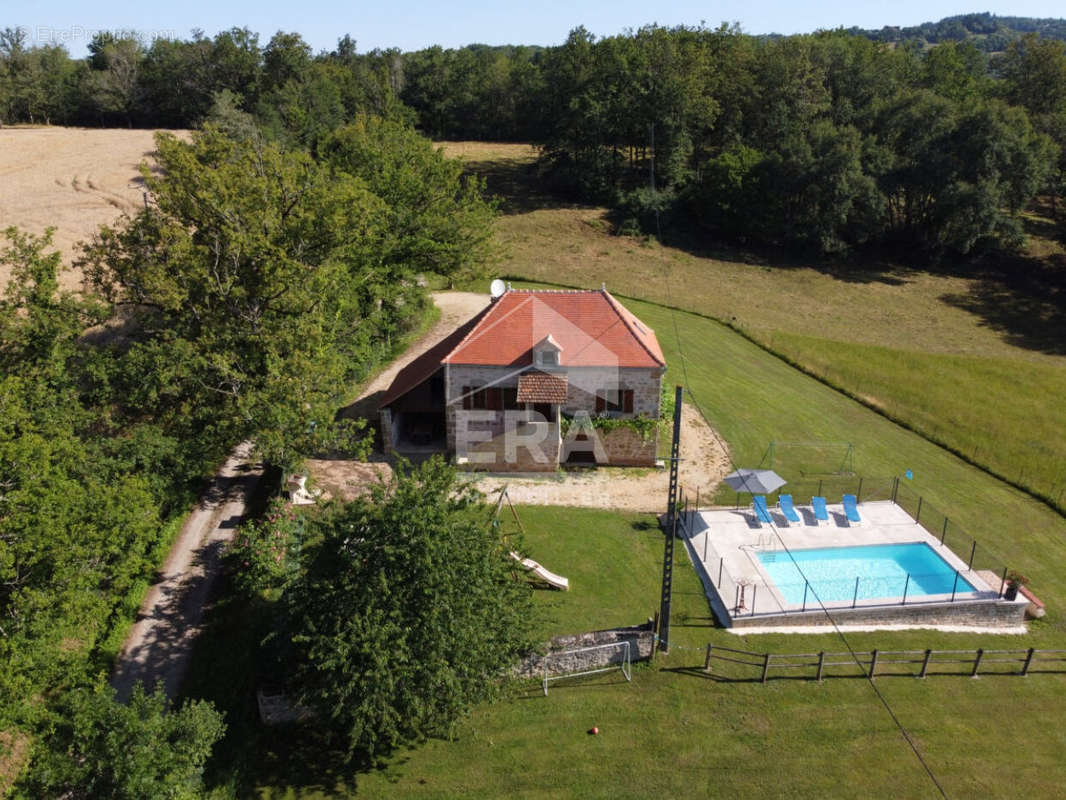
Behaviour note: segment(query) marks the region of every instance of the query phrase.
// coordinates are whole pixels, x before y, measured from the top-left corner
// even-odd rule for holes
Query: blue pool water
[[[956,571],[926,543],[898,544],[792,550],[792,559],[784,550],[757,553],[761,563],[788,604],[800,604],[804,601],[805,577],[813,591],[807,594],[807,605],[816,604],[815,595],[824,602],[851,601],[856,593],[856,577],[858,581],[857,599],[902,599],[905,588],[907,599],[936,594],[951,594],[953,586],[957,594],[977,591],[961,574],[956,585]]]

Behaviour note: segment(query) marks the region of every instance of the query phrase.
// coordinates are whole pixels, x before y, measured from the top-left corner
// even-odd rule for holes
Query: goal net
[[[771,441],[767,453],[767,467],[786,477],[850,476],[854,475],[854,448],[851,442],[823,442],[819,441],[793,442]]]
[[[543,692],[547,696],[549,682],[569,678],[611,671],[619,668],[627,681],[631,681],[631,642],[627,640],[548,653],[544,658],[542,664],[542,680]]]

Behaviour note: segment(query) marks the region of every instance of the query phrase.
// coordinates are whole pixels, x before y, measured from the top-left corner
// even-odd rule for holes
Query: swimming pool
[[[817,604],[816,597],[825,603],[860,600],[915,598],[932,595],[964,594],[977,590],[925,542],[791,550],[791,557],[783,550],[758,552],[759,561],[788,604],[803,604],[805,596],[807,605]]]

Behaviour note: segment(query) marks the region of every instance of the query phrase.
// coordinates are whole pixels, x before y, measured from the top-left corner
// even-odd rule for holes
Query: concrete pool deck
[[[907,543],[927,543],[961,577],[955,594],[909,596],[904,605],[899,597],[871,598],[824,603],[838,625],[940,627],[1015,628],[1024,623],[1025,597],[1011,602],[1000,598],[1001,577],[981,570],[971,570],[963,557],[951,551],[892,500],[864,502],[858,507],[863,522],[849,524],[841,505],[829,505],[829,521],[818,524],[811,507],[796,506],[802,522],[789,524],[778,509],[771,509],[773,524],[757,525],[751,508],[690,511],[680,529],[716,616],[726,627],[801,628],[832,624],[811,593],[808,603],[788,603],[760,562],[759,552],[776,552],[779,559],[788,559],[787,550]]]

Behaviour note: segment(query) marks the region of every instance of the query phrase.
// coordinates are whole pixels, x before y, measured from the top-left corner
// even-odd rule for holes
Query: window
[[[549,350],[544,350],[537,353],[539,366],[559,366],[559,354],[557,351]]]
[[[517,401],[517,387],[476,387],[464,386],[462,394],[462,409],[467,410],[514,410],[519,408]]]
[[[596,413],[611,412],[633,413],[634,405],[633,390],[617,390],[612,389],[598,391],[596,397]]]

